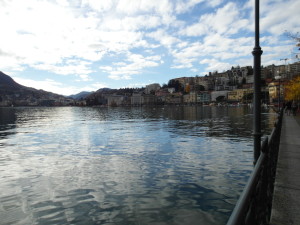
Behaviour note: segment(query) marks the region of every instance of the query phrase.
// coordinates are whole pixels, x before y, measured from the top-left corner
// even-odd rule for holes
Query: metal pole
[[[254,130],[253,134],[254,138],[254,165],[258,159],[260,154],[261,142],[261,84],[260,86],[261,80],[261,58],[262,52],[261,48],[259,44],[259,0],[255,0],[255,45],[253,50],[252,53],[254,57],[254,125]]]

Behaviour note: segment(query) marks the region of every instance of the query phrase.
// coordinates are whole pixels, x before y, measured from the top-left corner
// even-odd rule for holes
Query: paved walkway
[[[300,225],[300,116],[297,117],[284,115],[283,120],[278,160],[273,201],[273,204],[271,216],[271,225]]]

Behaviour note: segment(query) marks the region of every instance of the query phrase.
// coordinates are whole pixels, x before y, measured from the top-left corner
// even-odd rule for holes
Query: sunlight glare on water
[[[79,108],[65,107],[63,108],[0,108],[0,224],[140,224],[225,224],[252,170],[252,113],[248,107],[183,107],[131,108]],[[270,133],[277,114],[267,112],[263,114],[263,125],[265,134]]]

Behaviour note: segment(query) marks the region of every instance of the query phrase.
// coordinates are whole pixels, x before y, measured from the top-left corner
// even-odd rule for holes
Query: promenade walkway
[[[298,115],[297,117],[284,115],[283,119],[278,159],[275,183],[273,202],[272,210],[271,215],[271,225],[300,225],[300,118]]]

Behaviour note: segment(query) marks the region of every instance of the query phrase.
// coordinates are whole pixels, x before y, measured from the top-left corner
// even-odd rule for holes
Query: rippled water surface
[[[238,107],[175,107],[153,108],[0,108],[0,224],[126,224],[188,225],[199,224],[225,224],[252,170],[252,114],[250,108]],[[265,112],[262,116],[264,133],[269,134],[276,116],[274,113]]]

